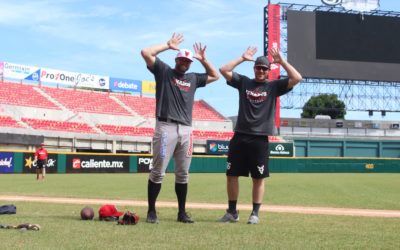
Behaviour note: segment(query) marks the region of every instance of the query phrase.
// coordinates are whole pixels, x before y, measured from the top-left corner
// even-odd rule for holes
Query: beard
[[[176,71],[183,74],[187,71],[188,71],[189,67],[188,66],[180,65],[177,64],[175,68]]]

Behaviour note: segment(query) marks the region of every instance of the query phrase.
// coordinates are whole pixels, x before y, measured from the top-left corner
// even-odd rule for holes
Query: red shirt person
[[[45,167],[47,164],[48,155],[48,151],[44,148],[44,143],[41,143],[41,147],[36,150],[35,155],[36,168],[37,180],[39,180],[40,173],[42,173],[42,179],[44,179],[45,175]]]

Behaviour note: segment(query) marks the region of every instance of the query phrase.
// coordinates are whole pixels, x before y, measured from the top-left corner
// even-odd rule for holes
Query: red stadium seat
[[[34,89],[32,85],[20,84],[16,83],[2,82],[0,85],[0,92],[2,93],[0,96],[0,103],[11,105],[21,106],[36,107],[50,109],[61,109],[50,101],[44,96]]]
[[[19,124],[18,123],[18,122],[11,117],[9,116],[0,116],[0,127],[9,127],[20,128],[24,128]]]
[[[98,113],[102,114],[123,115],[129,116],[132,115],[114,100],[110,97],[108,93],[101,92],[97,91],[89,91],[60,88],[43,87],[43,90],[60,103],[67,108],[73,111],[78,112]]]
[[[27,118],[22,118],[22,120],[30,126],[35,129],[48,130],[63,131],[79,133],[82,133],[97,134],[97,132],[87,124],[83,123],[73,122],[66,122],[50,120],[46,120]]]

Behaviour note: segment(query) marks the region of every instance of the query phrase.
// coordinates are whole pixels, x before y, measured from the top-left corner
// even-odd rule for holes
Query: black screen
[[[395,17],[377,16],[316,11],[316,55],[317,59],[358,61],[371,62],[396,63],[400,63],[400,18]]]
[[[396,17],[370,16],[366,14],[362,17],[358,14],[351,14],[331,12],[316,12],[287,10],[287,36],[288,60],[304,77],[338,79],[384,81],[400,82],[400,18]]]

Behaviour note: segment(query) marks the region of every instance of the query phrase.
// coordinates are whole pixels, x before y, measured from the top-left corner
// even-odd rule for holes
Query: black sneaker
[[[194,222],[189,215],[185,212],[179,212],[177,217],[177,221],[179,222],[186,223],[194,223]]]
[[[157,217],[157,215],[155,211],[149,211],[147,214],[146,222],[148,223],[157,224],[159,223],[159,221]]]

